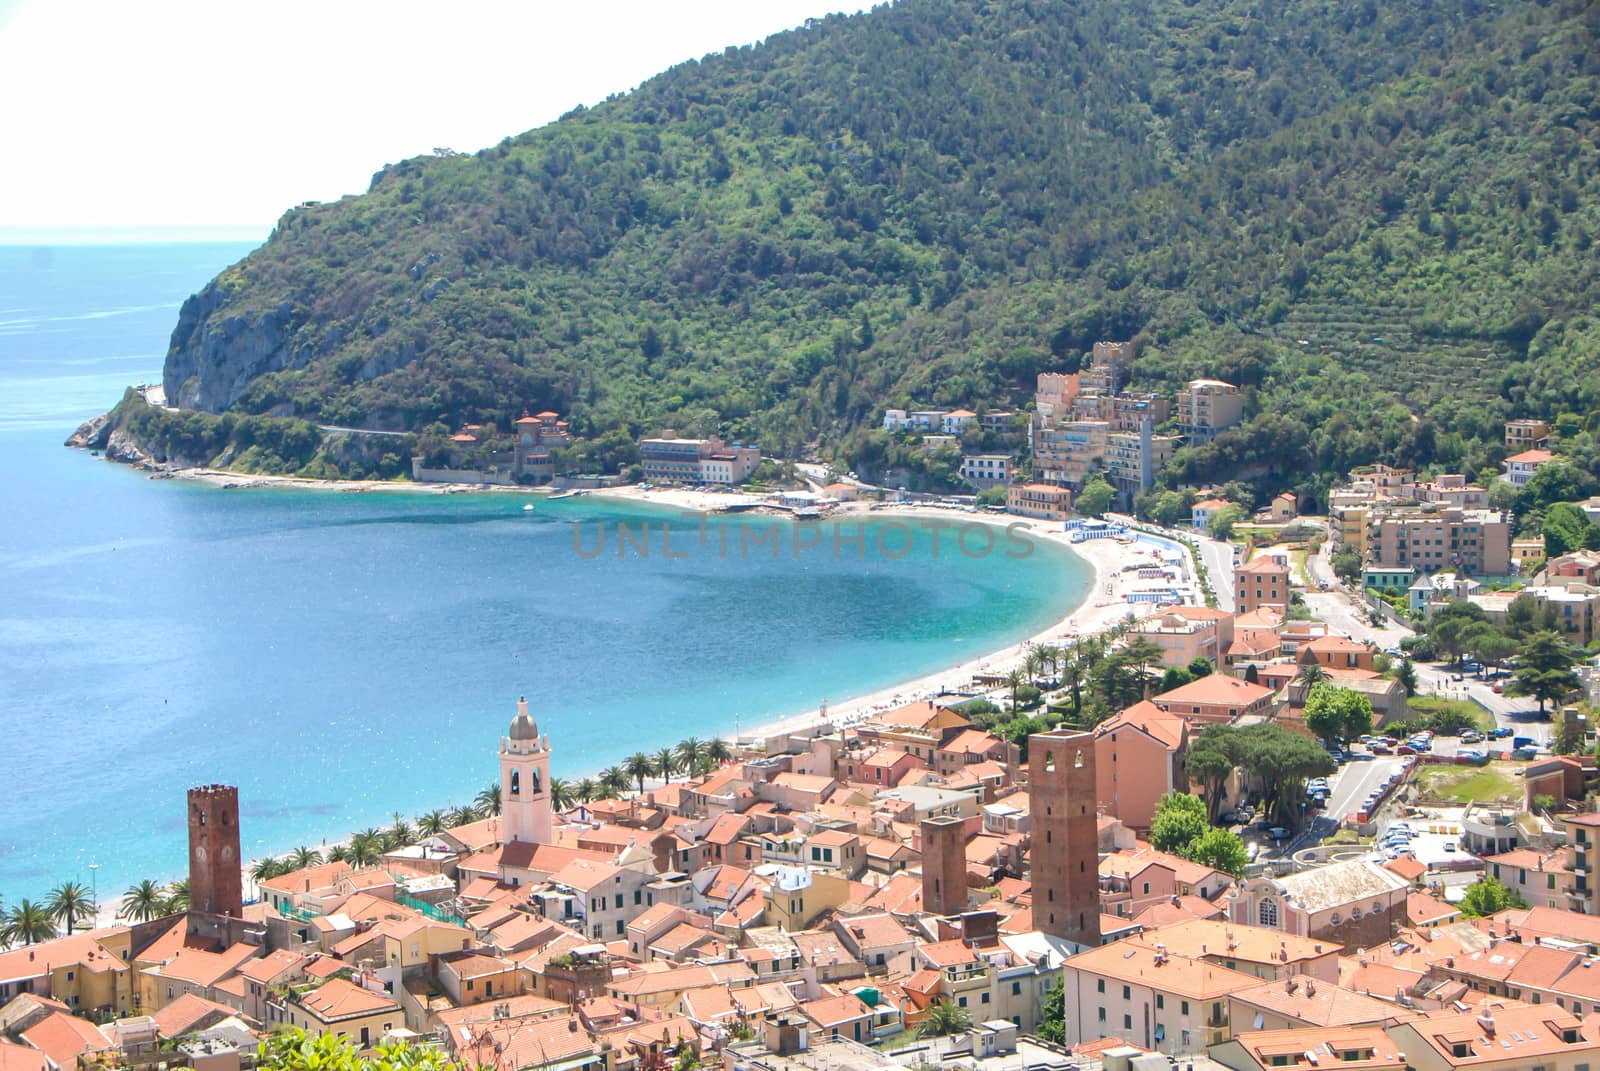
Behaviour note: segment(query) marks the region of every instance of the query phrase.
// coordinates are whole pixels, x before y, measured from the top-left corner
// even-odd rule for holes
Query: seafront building
[[[1506,813],[1464,815],[1439,836],[1494,853],[1481,859],[1456,849],[1229,871],[1154,848],[1147,840],[1164,793],[1191,791],[1188,755],[1207,726],[1304,725],[1300,669],[1313,662],[1389,716],[1372,646],[1283,613],[1294,578],[1279,559],[1242,562],[1240,611],[1168,606],[1134,623],[1128,635],[1157,643],[1162,665],[1213,670],[1165,691],[1154,668],[1144,698],[1088,729],[1056,728],[1017,743],[978,728],[961,703],[976,694],[1004,698],[1004,678],[950,682],[959,693],[878,708],[855,720],[779,732],[685,778],[608,798],[572,799],[558,750],[523,699],[497,745],[499,812],[387,844],[380,859],[322,861],[261,881],[252,899],[241,884],[239,845],[249,841],[236,788],[206,785],[188,793],[190,910],[0,952],[0,1059],[6,1071],[146,1065],[151,1052],[210,1071],[283,1026],[346,1038],[359,1048],[401,1038],[494,1071],[640,1071],[699,1060],[795,1071],[871,1059],[911,1039],[940,1005],[966,1011],[971,1023],[947,1038],[917,1040],[983,1071],[1006,1071],[1025,1061],[1211,1057],[1230,1067],[1285,1067],[1285,1030],[1322,1056],[1363,1067],[1600,1065],[1600,997],[1587,966],[1600,946],[1600,903],[1590,881],[1600,816],[1584,808],[1588,774],[1575,758],[1529,765],[1529,791],[1569,798],[1560,845]],[[1470,921],[1442,897],[1464,866],[1522,892],[1530,906]],[[1545,584],[1578,587],[1600,577],[1591,555],[1551,561]],[[1209,804],[1222,815],[1243,804],[1252,786],[1235,770]],[[1061,1045],[1037,1038],[1056,986],[1064,992]],[[1361,829],[1387,800],[1334,820]]]
[[[702,439],[668,437],[642,439],[639,444],[640,463],[644,479],[651,482],[732,485],[744,482],[755,471],[761,460],[759,450],[754,447],[726,443],[714,436]]]

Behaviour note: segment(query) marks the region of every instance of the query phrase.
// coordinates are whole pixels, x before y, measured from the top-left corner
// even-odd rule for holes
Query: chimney
[[[1308,996],[1314,996],[1316,991],[1313,978],[1308,977],[1306,981],[1306,991]]]

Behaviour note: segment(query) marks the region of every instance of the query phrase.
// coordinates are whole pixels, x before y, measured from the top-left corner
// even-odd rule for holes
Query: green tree
[[[1209,824],[1206,804],[1199,798],[1187,793],[1169,791],[1160,798],[1152,820],[1150,839],[1151,845],[1159,850],[1182,855],[1187,847],[1204,833]]]
[[[174,914],[188,911],[191,907],[190,884],[188,878],[171,881],[166,888],[166,914]]]
[[[1297,672],[1295,678],[1295,682],[1309,689],[1313,689],[1318,685],[1329,681],[1331,677],[1326,668],[1319,662],[1311,661],[1303,664]]]
[[[656,767],[650,756],[642,752],[634,752],[624,762],[623,767],[627,774],[635,780],[637,789],[641,794],[644,790],[644,784],[647,779],[654,775]]]
[[[940,999],[927,1008],[918,1026],[917,1037],[935,1037],[961,1033],[971,1028],[972,1024],[971,1017],[967,1010],[958,1006],[948,999]]]
[[[1474,628],[1487,622],[1486,616],[1480,607],[1465,600],[1455,600],[1437,612],[1429,623],[1428,633],[1440,655],[1459,663],[1468,648],[1468,638]]]
[[[1373,710],[1366,696],[1351,689],[1321,683],[1312,687],[1305,703],[1305,723],[1308,728],[1326,741],[1337,739],[1351,740],[1372,732]]]
[[[1231,540],[1235,526],[1245,519],[1246,513],[1238,504],[1231,504],[1216,512],[1212,517],[1209,524],[1209,533],[1212,538],[1225,541]]]
[[[597,782],[591,778],[583,778],[573,787],[573,794],[580,803],[587,803],[597,798],[601,790]]]
[[[1543,519],[1543,532],[1546,558],[1552,558],[1570,553],[1584,547],[1586,534],[1591,525],[1584,513],[1571,502],[1555,502],[1545,509]]]
[[[614,793],[619,794],[626,791],[630,787],[632,780],[627,771],[620,766],[614,765],[603,770],[599,778],[600,782]]]
[[[65,926],[67,935],[72,935],[76,923],[93,918],[96,908],[89,888],[80,883],[68,881],[57,885],[51,892],[47,907],[52,920]]]
[[[1096,473],[1086,479],[1074,500],[1074,506],[1078,513],[1091,517],[1101,517],[1110,509],[1116,497],[1116,489],[1101,475]]]
[[[1237,744],[1238,766],[1260,786],[1265,812],[1283,825],[1292,827],[1298,823],[1300,805],[1304,798],[1305,779],[1332,774],[1336,767],[1328,752],[1309,738],[1272,723],[1262,723],[1237,730],[1233,738]]]
[[[479,792],[475,798],[474,803],[478,813],[486,817],[491,816],[497,816],[501,813],[502,805],[501,786],[498,781],[489,785]]]
[[[1504,885],[1500,880],[1492,876],[1485,876],[1467,887],[1458,906],[1463,916],[1469,918],[1484,917],[1512,908],[1523,908],[1528,905],[1520,894]]]
[[[558,811],[565,811],[571,808],[576,802],[574,790],[570,783],[562,778],[553,776],[550,780],[548,790],[552,808]]]
[[[1224,725],[1209,725],[1192,742],[1185,760],[1186,774],[1202,787],[1205,794],[1208,822],[1216,819],[1227,783],[1236,766],[1232,753],[1231,727]]]
[[[322,862],[322,855],[318,850],[305,846],[299,846],[288,856],[288,865],[290,870],[298,870],[317,865]]]
[[[1214,664],[1210,659],[1204,656],[1197,656],[1187,664],[1186,668],[1192,679],[1198,679],[1210,675],[1214,672]]]
[[[449,827],[448,817],[445,811],[436,809],[419,816],[417,822],[419,830],[426,835],[435,835],[442,832]]]
[[[1239,836],[1227,829],[1209,826],[1201,835],[1187,845],[1181,853],[1186,858],[1238,878],[1242,875],[1249,861],[1247,849]]]
[[[1555,632],[1543,631],[1534,634],[1524,643],[1518,655],[1518,665],[1513,674],[1513,679],[1504,689],[1507,694],[1535,697],[1539,702],[1539,713],[1543,716],[1547,702],[1559,700],[1579,687],[1579,680],[1573,669],[1580,659],[1580,653]]]
[[[732,760],[733,752],[727,741],[720,737],[716,737],[707,742],[704,753],[706,760],[718,767]]]
[[[56,931],[49,905],[36,903],[28,899],[24,899],[0,917],[0,946],[29,945],[54,938]]]
[[[260,1044],[257,1066],[262,1071],[465,1071],[465,1067],[448,1060],[440,1049],[387,1039],[379,1043],[371,1055],[362,1056],[352,1039],[331,1034],[310,1035],[296,1028],[273,1031]]]
[[[1360,580],[1363,570],[1363,562],[1361,552],[1353,546],[1347,546],[1334,553],[1331,557],[1331,565],[1336,576],[1350,583],[1355,583]]]
[[[1041,1006],[1039,1018],[1035,1031],[1037,1035],[1045,1040],[1059,1045],[1065,1043],[1065,1019],[1064,984],[1061,978],[1057,978],[1048,989]]]
[[[664,782],[670,783],[672,774],[678,770],[679,766],[678,759],[672,748],[663,748],[655,754],[655,773],[662,778]]]
[[[681,741],[676,748],[676,756],[679,769],[689,776],[694,776],[700,765],[704,752],[705,744],[696,737],[692,736]]]
[[[1516,653],[1518,644],[1501,630],[1486,622],[1469,627],[1462,638],[1466,651],[1485,665],[1498,665]]]
[[[165,913],[166,891],[156,882],[146,879],[128,888],[123,895],[118,913],[119,917],[135,922],[146,922],[162,917]]]
[[[1404,657],[1393,667],[1392,674],[1394,679],[1401,684],[1407,698],[1414,696],[1417,692],[1418,682],[1415,666],[1410,657]]]
[[[1158,694],[1164,694],[1192,682],[1196,677],[1184,667],[1168,667],[1164,672],[1158,686]]]

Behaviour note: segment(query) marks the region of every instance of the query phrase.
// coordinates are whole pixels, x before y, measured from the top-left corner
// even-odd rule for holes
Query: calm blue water
[[[156,380],[180,300],[249,249],[241,244],[0,249],[0,455],[6,462],[0,549],[0,758],[8,785],[0,817],[0,897],[12,903],[68,878],[88,881],[94,860],[103,899],[143,877],[175,877],[184,867],[183,796],[187,786],[220,780],[242,787],[245,857],[260,856],[438,806],[465,802],[498,775],[494,754],[519,694],[527,695],[555,748],[555,773],[575,779],[634,752],[758,723],[922,674],[1037,632],[1085,593],[1088,568],[1070,554],[1044,546],[1026,560],[931,553],[926,534],[904,558],[822,552],[739,555],[736,533],[723,557],[714,528],[705,548],[681,518],[668,561],[654,535],[650,557],[577,554],[573,523],[592,554],[601,526],[664,520],[665,514],[583,498],[521,511],[521,495],[356,494],[274,490],[231,491],[146,476],[59,446],[77,423],[113,403],[127,383]]]

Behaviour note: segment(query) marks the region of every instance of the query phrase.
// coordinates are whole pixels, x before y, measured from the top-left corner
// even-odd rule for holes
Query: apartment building
[[[639,442],[640,459],[644,478],[652,482],[709,483],[732,485],[742,482],[752,474],[760,461],[759,449],[735,443],[730,445],[713,436],[703,439],[666,437],[645,439]]]
[[[1194,1055],[1229,1037],[1228,996],[1260,985],[1256,976],[1185,956],[1167,954],[1164,948],[1133,939],[1105,945],[1073,956],[1063,964],[1063,982],[1066,993],[1065,1041],[1069,1045],[1113,1035],[1143,1046],[1173,1054]]]
[[[1551,451],[1543,449],[1529,449],[1508,457],[1505,461],[1505,479],[1515,487],[1520,489],[1525,486],[1539,468],[1553,460],[1554,456]]]
[[[1531,449],[1546,449],[1550,444],[1553,428],[1547,421],[1536,419],[1517,419],[1506,422],[1504,429],[1504,440],[1507,451],[1518,452]]]
[[[1071,515],[1072,492],[1068,488],[1051,484],[1030,483],[1013,485],[1007,488],[1007,508],[1010,513],[1046,520],[1067,520]]]
[[[1243,414],[1243,397],[1234,385],[1218,380],[1198,379],[1190,382],[1177,396],[1177,422],[1179,431],[1195,445],[1212,441],[1222,431],[1241,422]]]
[[[1237,612],[1244,615],[1268,606],[1284,611],[1291,602],[1290,570],[1286,562],[1277,557],[1260,557],[1235,567],[1234,586]]]
[[[1074,420],[1052,425],[1040,425],[1033,428],[1032,445],[1035,472],[1043,482],[1079,487],[1090,471],[1102,469],[1106,466],[1110,423],[1102,420]]]
[[[1505,514],[1497,511],[1439,507],[1431,504],[1418,507],[1388,507],[1374,510],[1368,515],[1366,564],[1386,568],[1409,568],[1425,574],[1447,569],[1463,573],[1501,577],[1509,573],[1511,525]]]
[[[1007,484],[1011,476],[1011,459],[1009,455],[1001,454],[978,454],[963,456],[958,474],[970,484],[980,490]]]
[[[1130,341],[1101,341],[1093,344],[1090,367],[1080,373],[1081,386],[1085,389],[1097,390],[1108,395],[1119,393],[1128,381],[1136,355],[1134,344]]]
[[[1154,473],[1169,461],[1181,442],[1177,437],[1153,434],[1151,422],[1147,421],[1136,431],[1113,431],[1108,434],[1106,445],[1106,471],[1113,484],[1126,495],[1130,496],[1148,488],[1153,481]]]

